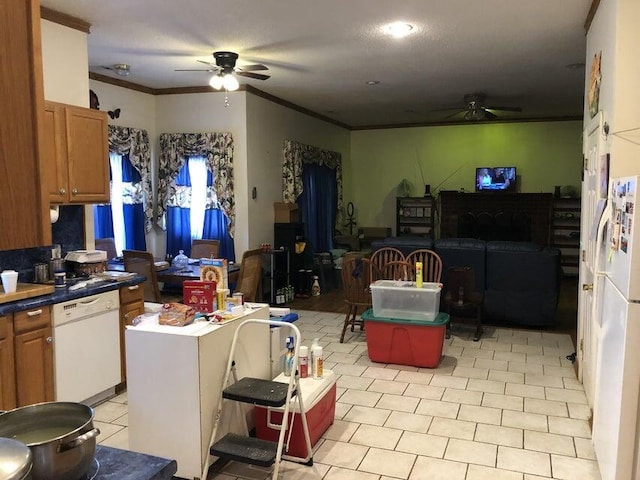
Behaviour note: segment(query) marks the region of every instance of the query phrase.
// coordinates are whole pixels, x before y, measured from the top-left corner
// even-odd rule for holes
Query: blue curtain
[[[181,206],[167,206],[167,253],[176,256],[180,250],[184,250],[185,255],[190,256],[191,252],[192,232],[191,226],[190,207],[186,205],[184,201]],[[202,238],[209,239],[216,239],[220,241],[219,255],[230,261],[235,261],[234,242],[228,231],[228,218],[220,208],[206,208],[205,213]],[[191,187],[188,160],[179,171],[176,181],[176,187]],[[207,169],[207,187],[213,187],[213,173]],[[182,203],[177,201],[172,203]]]
[[[316,163],[303,164],[302,180],[303,184],[303,190],[297,200],[301,213],[301,219],[304,224],[304,233],[307,240],[311,242],[317,252],[327,251],[333,248],[333,234],[335,226],[337,203],[337,193],[336,170]]]
[[[140,199],[136,199],[130,198],[134,189],[132,185],[141,185],[141,176],[137,169],[132,165],[128,154],[120,156],[122,168],[122,182],[129,185],[122,191],[123,199],[123,206],[125,241],[125,249],[146,250],[145,223],[144,206]],[[95,238],[105,238],[114,237],[112,208],[111,204],[94,205],[94,234]],[[112,177],[111,166],[110,168],[110,180]]]

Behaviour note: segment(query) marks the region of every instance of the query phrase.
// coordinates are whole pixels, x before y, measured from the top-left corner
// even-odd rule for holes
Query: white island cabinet
[[[129,448],[134,451],[177,460],[177,477],[199,479],[208,453],[209,443],[233,335],[241,322],[246,319],[269,319],[269,307],[265,304],[250,304],[254,308],[246,309],[243,316],[222,324],[198,322],[182,327],[175,327],[155,325],[128,327],[125,334],[126,345]],[[241,330],[235,357],[239,379],[246,376],[270,379],[269,325],[251,323]],[[221,437],[230,430],[241,433],[238,415],[233,416],[235,408],[226,408],[219,432]]]

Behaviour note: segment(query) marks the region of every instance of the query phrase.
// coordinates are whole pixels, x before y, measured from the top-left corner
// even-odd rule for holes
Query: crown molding
[[[124,80],[119,78],[115,78],[93,72],[89,72],[89,77],[90,79],[117,86],[149,94],[155,94],[155,90],[149,87]]]
[[[590,28],[591,24],[599,6],[601,0],[592,0],[592,1],[584,26],[585,31],[585,35],[587,34]]]
[[[41,19],[47,20],[89,34],[90,32],[91,24],[82,19],[42,6],[40,8],[40,13]]]

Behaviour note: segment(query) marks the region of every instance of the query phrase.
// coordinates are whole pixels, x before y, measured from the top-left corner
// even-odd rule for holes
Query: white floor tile
[[[397,411],[392,411],[384,424],[387,427],[400,429],[405,431],[423,433],[427,432],[433,418],[430,416]]]
[[[543,354],[543,347],[538,345],[513,345],[512,347],[512,351],[515,352],[529,354],[536,354],[540,355]]]
[[[415,412],[420,400],[419,398],[388,394],[383,394],[383,395],[376,405],[376,408],[380,408],[385,409],[411,413]]]
[[[483,465],[493,467],[496,465],[497,446],[493,444],[457,439],[454,438],[449,440],[445,453],[444,458],[448,460],[456,461],[473,464]]]
[[[538,475],[547,476],[551,475],[550,455],[545,453],[536,452],[504,446],[498,446],[497,467],[499,468]]]
[[[378,426],[362,424],[358,428],[350,440],[349,443],[392,450],[395,448],[402,434],[402,430]]]
[[[352,389],[348,389],[340,398],[341,403],[350,403],[355,405],[373,407],[378,401],[382,395],[381,393],[364,391],[360,390]]]
[[[416,455],[394,451],[383,450],[371,447],[365,456],[358,470],[376,474],[389,476],[404,479],[408,479],[416,459]]]
[[[121,417],[128,412],[128,406],[123,403],[119,403],[108,401],[99,405],[94,408],[94,420],[103,422],[110,423],[117,419]]]
[[[434,375],[430,383],[431,386],[446,387],[465,389],[468,382],[468,378],[447,376],[439,375]]]
[[[367,367],[359,365],[349,364],[337,364],[333,370],[335,374],[340,375],[347,375],[359,377],[366,369]]]
[[[378,379],[390,380],[394,380],[397,375],[398,375],[399,371],[395,369],[390,368],[374,367],[368,367],[361,375],[362,377]]]
[[[549,432],[564,435],[586,438],[591,438],[591,433],[588,422],[586,420],[582,420],[549,416],[548,418],[549,426]]]
[[[567,403],[549,400],[544,400],[536,398],[524,398],[524,412],[536,413],[546,415],[552,415],[560,417],[568,417]]]
[[[501,371],[506,372],[508,369],[508,362],[503,360],[493,360],[478,358],[477,357],[473,367],[477,368],[484,368],[489,369],[491,375],[491,370],[497,371]]]
[[[331,467],[327,474],[323,478],[323,480],[378,480],[379,476],[377,474],[373,474],[351,470],[338,467]]]
[[[551,457],[553,472],[553,477],[562,480],[572,480],[576,479],[585,480],[600,480],[601,478],[597,464],[595,461],[578,458],[574,458],[557,455],[552,455]]]
[[[502,426],[533,430],[545,432],[549,432],[548,427],[547,416],[533,413],[504,410],[502,418]]]
[[[483,394],[482,391],[476,391],[464,390],[452,388],[447,388],[443,394],[442,401],[445,401],[464,404],[479,405],[481,404]]]
[[[500,381],[506,383],[524,384],[524,374],[520,372],[509,372],[507,367],[506,371],[492,369],[490,370],[488,380]]]
[[[459,410],[460,404],[457,403],[445,402],[427,399],[421,399],[416,409],[415,413],[429,415],[436,417],[442,417],[454,419],[456,418]]]
[[[338,387],[349,389],[366,390],[371,384],[374,380],[370,378],[365,378],[358,376],[345,375],[343,374],[337,379],[337,383]]]
[[[385,393],[391,394],[402,395],[409,383],[387,380],[375,379],[369,386],[367,390],[372,392]]]
[[[101,422],[97,421],[93,421],[94,427],[99,429],[100,433],[96,439],[98,443],[102,443],[111,436],[120,431],[125,427],[119,425]]]
[[[518,396],[506,395],[495,394],[491,393],[485,393],[482,402],[482,406],[498,408],[508,410],[523,411],[523,398]]]
[[[334,352],[325,356],[325,361],[338,363],[345,364],[355,364],[357,360],[361,359],[360,355],[349,354],[347,353]]]
[[[326,440],[314,454],[314,461],[324,464],[336,466],[354,470],[359,466],[362,460],[369,449],[365,446],[352,444],[344,442],[337,442],[330,440]]]
[[[334,420],[334,422],[323,435],[323,438],[330,440],[345,442],[349,442],[351,438],[360,425],[359,423],[350,422],[339,420]]]
[[[574,443],[576,451],[577,457],[592,460],[596,460],[596,455],[594,449],[593,443],[591,439],[580,438],[578,437],[574,437]]]
[[[350,404],[346,404],[339,402],[336,403],[335,412],[335,418],[338,419],[342,419],[348,412],[351,409],[352,405]]]
[[[557,366],[561,366],[559,356],[549,355],[545,355],[527,354],[527,363],[544,365]]]
[[[417,384],[409,384],[407,388],[404,393],[404,395],[421,398],[436,400],[440,400],[444,393],[445,387]]]
[[[490,443],[518,448],[523,448],[523,429],[492,425],[479,423],[477,426],[474,439],[479,442]]]
[[[435,417],[431,423],[428,433],[434,435],[439,435],[445,437],[469,440],[473,440],[476,427],[476,423],[473,422]]]
[[[466,480],[523,480],[523,475],[522,473],[476,465],[470,464],[467,473]]]
[[[453,376],[458,377],[484,379],[488,379],[488,369],[483,368],[479,368],[479,369],[461,366],[459,366],[454,369]]]
[[[419,456],[416,460],[415,465],[408,480],[465,480],[467,468],[467,464],[434,458]]]
[[[364,423],[374,425],[383,425],[391,413],[391,411],[379,408],[366,407],[354,405],[342,419],[346,421],[358,423]]]
[[[547,387],[563,388],[564,384],[561,377],[548,376],[541,374],[526,373],[525,378],[525,383],[531,385],[536,385],[540,386]]]
[[[419,455],[439,458],[443,458],[447,444],[450,440],[445,437],[427,434],[411,432],[405,431],[399,441],[395,448],[396,451],[401,451],[407,453],[411,453]]]
[[[460,408],[457,419],[470,421],[487,424],[500,425],[502,416],[502,411],[501,409],[478,406],[470,405],[461,405]]]
[[[574,446],[573,437],[548,433],[525,430],[524,433],[524,448],[528,450],[540,451],[541,452],[552,453],[569,456],[574,456],[576,455]]]
[[[507,383],[505,389],[505,394],[532,398],[545,399],[545,392],[544,387],[540,386],[531,385],[527,385],[522,383]]]
[[[570,419],[571,418],[584,420],[588,420],[592,415],[591,410],[588,405],[568,403],[567,405],[569,412]]]
[[[130,450],[129,443],[129,437],[128,428],[125,427],[120,430],[107,438],[101,442],[101,446],[102,445],[121,449]]]
[[[564,402],[568,402],[580,404],[587,404],[587,400],[584,391],[578,391],[573,389],[557,388],[546,388],[546,398],[549,400],[554,400]]]
[[[523,361],[509,361],[509,366],[508,371],[510,371],[528,374],[537,374],[542,375],[544,371],[542,365],[528,364]]]
[[[501,381],[491,380],[470,379],[467,386],[467,390],[483,392],[498,394],[505,394],[505,383]],[[490,370],[489,374],[490,376],[492,372]],[[510,373],[508,372],[502,372],[505,373]]]
[[[429,384],[433,377],[433,374],[416,371],[417,372],[409,371],[400,371],[396,377],[395,381],[405,382],[413,384]]]

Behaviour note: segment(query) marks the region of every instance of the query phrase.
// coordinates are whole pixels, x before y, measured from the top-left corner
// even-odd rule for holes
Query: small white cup
[[[0,275],[5,293],[11,293],[17,291],[18,272],[11,270],[4,270]]]

